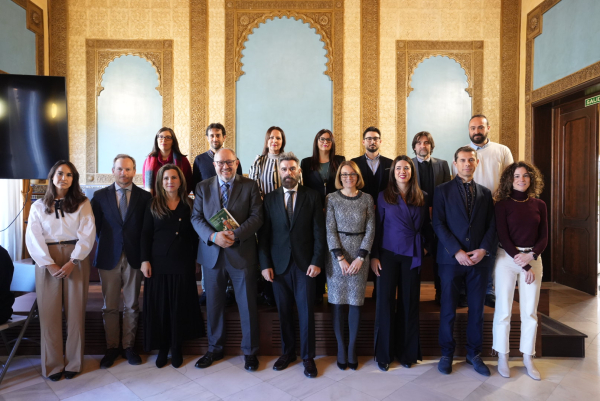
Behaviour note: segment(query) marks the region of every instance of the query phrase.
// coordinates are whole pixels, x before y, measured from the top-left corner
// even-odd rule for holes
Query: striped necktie
[[[229,189],[230,185],[229,183],[225,183],[221,185],[221,203],[223,208],[227,208],[228,204],[229,196]]]

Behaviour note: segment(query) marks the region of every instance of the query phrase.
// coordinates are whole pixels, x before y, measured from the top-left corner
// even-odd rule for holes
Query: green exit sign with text
[[[592,97],[585,100],[585,106],[587,107],[596,104],[600,103],[600,95],[599,95]]]

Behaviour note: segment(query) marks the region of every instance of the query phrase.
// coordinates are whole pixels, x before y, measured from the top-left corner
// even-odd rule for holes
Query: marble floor
[[[519,358],[511,358],[511,379],[502,378],[497,372],[495,358],[485,357],[493,373],[489,378],[478,375],[462,359],[455,361],[454,372],[448,376],[441,375],[436,368],[437,359],[427,359],[410,369],[394,364],[388,373],[379,371],[372,358],[361,357],[358,371],[337,369],[335,357],[319,357],[316,361],[319,372],[318,379],[304,378],[302,364],[297,362],[280,373],[271,369],[276,357],[260,356],[260,369],[252,374],[243,370],[243,357],[228,357],[205,370],[196,369],[194,365],[199,356],[187,356],[182,367],[175,369],[169,365],[161,369],[155,368],[156,355],[143,356],[142,366],[130,366],[121,358],[110,369],[102,370],[97,367],[102,356],[86,356],[83,373],[68,381],[52,382],[40,376],[40,357],[17,357],[0,387],[0,400],[104,400],[113,401],[140,400],[263,400],[274,401],[297,400],[466,400],[584,400],[600,399],[600,322],[600,305],[597,298],[557,284],[550,284],[551,316],[588,335],[585,358],[540,358],[535,361],[544,380],[534,381],[527,376]]]

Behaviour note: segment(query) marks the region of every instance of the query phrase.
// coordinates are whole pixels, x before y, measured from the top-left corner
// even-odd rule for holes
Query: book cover
[[[238,223],[224,207],[209,219],[209,223],[214,227],[216,231],[220,232],[221,231],[232,231],[240,227]]]

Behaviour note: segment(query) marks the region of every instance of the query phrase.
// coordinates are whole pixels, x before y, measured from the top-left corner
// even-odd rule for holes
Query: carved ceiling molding
[[[208,0],[190,0],[190,152],[191,155],[197,155],[203,153],[209,149],[204,137],[205,130],[209,123],[208,118],[209,90],[208,92],[208,31],[209,27],[208,12]]]
[[[101,174],[97,172],[97,105],[98,97],[103,89],[102,84],[102,78],[108,65],[117,58],[127,55],[134,55],[139,56],[150,62],[157,72],[159,83],[157,89],[162,96],[163,122],[164,126],[172,127],[174,122],[173,51],[173,40],[116,40],[86,39],[86,182],[94,184],[108,184],[114,182],[113,174]],[[135,183],[141,183],[141,175],[137,173]]]
[[[49,72],[51,76],[67,76],[67,53],[68,39],[67,35],[68,31],[68,4],[67,0],[50,0],[48,4],[49,38]]]
[[[26,10],[26,28],[35,34],[36,64],[36,75],[45,75],[45,66],[44,61],[45,57],[44,46],[44,35],[43,10],[30,0],[11,0],[16,4]]]
[[[456,61],[464,69],[468,82],[468,86],[465,90],[471,98],[472,104],[472,114],[483,113],[483,55],[484,45],[483,41],[412,41],[396,40],[396,68],[397,86],[396,90],[397,108],[397,131],[396,154],[406,154],[407,116],[407,98],[413,89],[410,85],[414,72],[420,63],[426,59],[437,56],[446,56]]]
[[[255,1],[225,1],[225,126],[227,130],[228,142],[235,147],[236,141],[236,116],[235,112],[236,82],[243,75],[241,57],[248,37],[260,24],[275,18],[287,17],[303,21],[316,30],[327,51],[326,73],[333,82],[333,132],[337,143],[342,144],[343,92],[343,46],[344,24],[344,0],[322,1],[307,0],[301,1],[253,0]],[[343,154],[342,148],[339,154]]]
[[[521,15],[521,1],[507,0],[502,0],[501,5],[500,55],[500,99],[499,142],[509,147],[514,158],[519,159],[519,108],[520,74],[520,49]]]
[[[361,0],[361,68],[360,72],[361,76],[361,131],[371,126],[379,126],[379,94],[380,50],[380,0]],[[360,143],[361,154],[364,149],[361,133],[357,133],[357,139]]]
[[[537,103],[555,95],[600,77],[600,62],[595,63],[563,78],[537,89],[533,90],[534,41],[536,37],[542,34],[543,20],[543,15],[562,0],[545,0],[528,14],[527,21],[526,60],[525,83],[525,118],[526,122],[525,131],[525,158],[529,161],[533,160],[532,147],[533,149],[532,136],[533,128],[532,115],[533,103]]]

